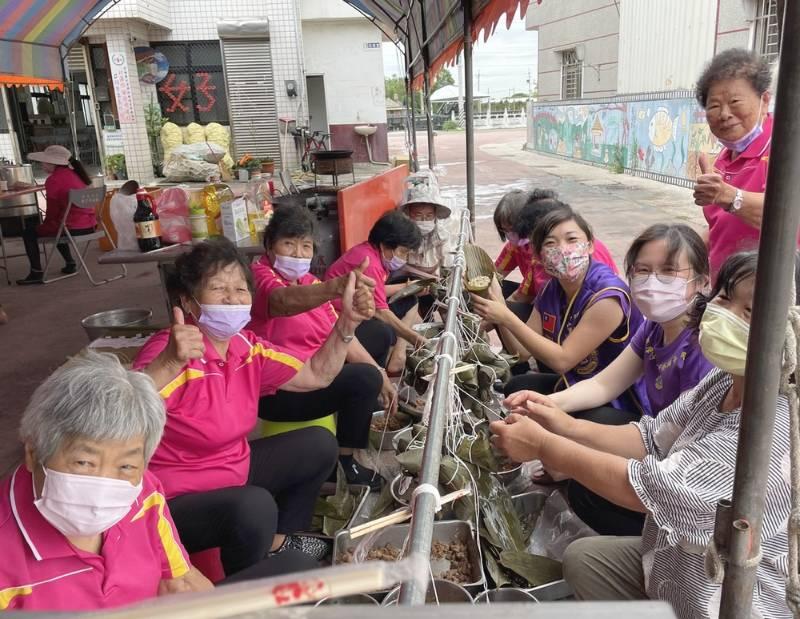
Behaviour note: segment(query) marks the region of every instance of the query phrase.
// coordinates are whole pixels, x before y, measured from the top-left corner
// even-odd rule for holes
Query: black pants
[[[318,563],[311,557],[303,552],[287,549],[276,555],[268,557],[249,567],[232,574],[215,585],[219,586],[258,579],[305,571],[319,567]]]
[[[336,441],[329,431],[317,426],[251,442],[251,455],[249,479],[246,485],[183,495],[170,499],[168,503],[181,540],[188,552],[192,553],[216,547],[220,548],[222,564],[226,575],[230,576],[261,561],[269,550],[276,533],[289,534],[309,528],[318,492],[335,465],[338,451]]]
[[[645,514],[626,509],[611,502],[593,492],[574,480],[569,480],[567,490],[568,501],[574,512],[589,526],[602,535],[633,536],[641,535]],[[623,425],[640,420],[640,415],[608,406],[602,406],[573,414],[577,418],[607,425]],[[552,394],[559,377],[554,374],[535,373],[512,378],[506,387],[506,395],[518,391],[527,389],[546,394]]]
[[[337,413],[337,439],[340,447],[351,448],[363,448],[367,446],[372,413],[379,409],[378,398],[382,384],[382,374],[372,365],[356,363],[344,365],[341,371],[329,386],[323,389],[304,393],[283,391],[261,398],[259,404],[259,417],[264,420],[281,422],[308,421],[324,417],[332,413]]]
[[[397,337],[392,327],[376,318],[371,319],[363,322],[356,328],[355,334],[359,341],[380,367],[385,367],[391,349],[397,341]]]
[[[38,218],[34,217],[25,218],[25,225],[22,236],[25,249],[32,270],[37,271],[42,271],[41,258],[38,243],[38,238],[37,227],[39,223]],[[56,246],[59,252],[67,265],[74,264],[74,260],[71,254],[70,247],[67,240],[64,237]],[[70,229],[69,231],[72,236],[79,236],[93,233],[95,228],[85,228],[83,229]]]

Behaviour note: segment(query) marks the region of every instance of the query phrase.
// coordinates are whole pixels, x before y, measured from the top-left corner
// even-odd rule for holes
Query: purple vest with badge
[[[542,325],[542,334],[547,338],[561,345],[580,321],[585,311],[601,299],[610,298],[617,300],[623,311],[624,319],[615,332],[596,349],[569,371],[563,374],[556,389],[560,390],[596,375],[608,366],[625,348],[643,321],[642,315],[631,301],[629,289],[626,283],[617,276],[604,264],[592,260],[580,290],[570,302],[558,281],[552,280],[541,290],[535,302],[535,307],[540,313]],[[634,385],[608,404],[614,408],[641,413],[647,412],[647,400],[643,386],[637,381]]]

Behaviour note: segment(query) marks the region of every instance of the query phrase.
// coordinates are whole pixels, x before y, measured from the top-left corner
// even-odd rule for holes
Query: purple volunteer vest
[[[624,320],[611,336],[572,369],[562,375],[556,389],[560,390],[581,381],[591,378],[607,367],[624,349],[643,321],[642,315],[631,302],[629,288],[608,266],[592,260],[581,288],[572,300],[567,299],[565,292],[556,279],[549,281],[536,299],[535,306],[541,317],[543,336],[561,345],[578,324],[586,310],[599,300],[607,298],[615,298],[623,309]],[[648,410],[646,395],[640,380],[608,404],[614,408],[645,414]]]

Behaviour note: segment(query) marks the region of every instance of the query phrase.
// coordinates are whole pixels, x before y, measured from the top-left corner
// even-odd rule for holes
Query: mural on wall
[[[531,119],[535,150],[608,166],[622,171],[622,168],[690,180],[695,179],[698,153],[705,152],[715,156],[719,151],[719,145],[711,133],[705,120],[705,114],[693,98],[683,98],[630,102],[614,102],[556,105],[535,105]]]
[[[620,147],[625,148],[628,130],[624,104],[613,104],[534,107],[533,121],[536,150],[542,151],[591,162],[611,165],[618,153]]]

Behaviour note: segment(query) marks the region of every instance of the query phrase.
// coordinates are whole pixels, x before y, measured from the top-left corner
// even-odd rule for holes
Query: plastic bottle
[[[217,236],[222,235],[220,219],[220,205],[225,202],[232,201],[235,197],[230,187],[226,184],[221,182],[218,175],[214,175],[209,178],[209,184],[203,189],[203,205],[206,215],[208,231],[208,236]]]
[[[137,207],[133,217],[139,249],[143,252],[153,251],[162,247],[160,224],[159,220],[154,208],[154,204],[152,198],[145,189],[141,188],[136,192]]]

